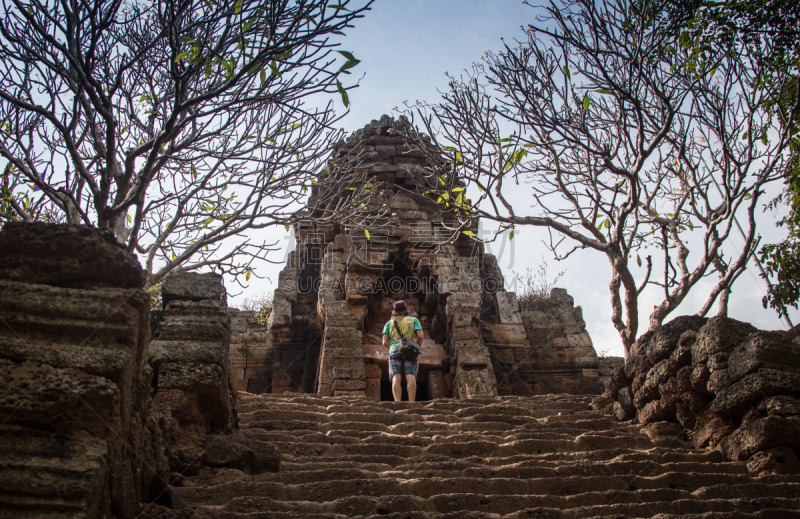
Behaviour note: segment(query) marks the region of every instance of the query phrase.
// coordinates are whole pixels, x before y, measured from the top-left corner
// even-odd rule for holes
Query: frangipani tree
[[[251,244],[244,232],[289,223],[324,161],[327,142],[337,137],[331,126],[337,119],[333,109],[334,99],[350,104],[341,79],[359,62],[349,51],[336,51],[335,39],[369,8],[372,0],[331,2],[327,0],[266,2],[243,0],[228,3],[206,0],[41,2],[37,0],[7,0],[0,15],[0,156],[7,160],[2,177],[0,219],[40,219],[109,228],[130,251],[139,253],[149,274],[149,284],[159,283],[177,265],[189,270],[206,266],[230,273],[250,275],[250,263],[269,249],[263,244]]]
[[[755,219],[766,184],[780,179],[788,159],[790,134],[764,105],[777,92],[757,87],[761,67],[755,57],[710,49],[700,52],[681,36],[663,2],[616,0],[601,2],[573,0],[538,8],[537,22],[527,27],[524,38],[486,56],[461,76],[453,76],[441,102],[411,108],[419,124],[449,151],[452,166],[474,195],[464,219],[477,216],[500,222],[500,232],[529,224],[549,231],[549,247],[560,260],[585,249],[604,255],[613,270],[609,285],[613,321],[627,353],[638,335],[639,297],[648,285],[659,286],[664,298],[650,313],[649,330],[657,328],[705,276],[717,277],[698,313],[705,316],[717,301],[720,313],[726,314],[729,289],[746,267],[759,242]],[[740,220],[745,241],[740,252],[726,258],[722,248],[736,230],[735,216]],[[511,203],[522,187],[533,194],[528,204]],[[789,76],[775,77],[776,89],[784,89]],[[641,258],[641,249],[656,248],[660,254]]]

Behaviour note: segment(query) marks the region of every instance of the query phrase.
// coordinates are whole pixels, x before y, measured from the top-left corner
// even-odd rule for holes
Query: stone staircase
[[[697,451],[675,438],[641,433],[639,426],[618,422],[590,408],[591,397],[556,395],[419,402],[379,402],[308,395],[253,395],[239,392],[240,431],[224,439],[232,445],[241,445],[251,459],[244,471],[224,466],[204,467],[171,489],[171,506],[184,517],[229,519],[382,517],[407,518],[482,518],[687,517],[720,518],[725,517],[800,518],[800,475],[751,475],[745,462],[725,462],[717,451]],[[271,463],[258,463],[258,444],[280,452],[280,471],[268,472]]]

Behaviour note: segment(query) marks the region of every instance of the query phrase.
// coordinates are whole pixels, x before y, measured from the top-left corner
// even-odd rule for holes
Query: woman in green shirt
[[[385,325],[382,332],[383,346],[389,349],[389,376],[392,383],[392,390],[395,401],[400,401],[402,395],[401,380],[402,374],[406,377],[408,398],[410,402],[414,402],[416,394],[416,377],[420,362],[405,359],[400,352],[401,336],[410,337],[414,336],[417,343],[421,346],[423,339],[423,332],[419,320],[415,317],[410,317],[408,308],[403,300],[395,302],[393,306],[392,317]]]

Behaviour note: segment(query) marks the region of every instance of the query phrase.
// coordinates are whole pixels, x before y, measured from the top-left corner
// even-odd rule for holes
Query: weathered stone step
[[[403,481],[401,485],[405,493],[427,498],[439,494],[447,494],[456,492],[465,493],[528,495],[551,495],[560,496],[578,494],[590,489],[597,491],[616,490],[659,489],[663,488],[693,490],[722,483],[730,485],[749,483],[749,476],[737,474],[698,474],[669,472],[652,477],[616,477],[612,474],[601,476],[580,476],[526,479],[522,480],[511,478],[492,478],[488,479],[463,477],[451,478],[425,478]]]
[[[530,508],[506,515],[503,519],[520,519],[533,517],[553,519],[609,517],[657,517],[661,519],[676,517],[702,517],[702,519],[721,518],[731,519],[736,518],[767,518],[784,519],[800,517],[800,501],[778,498],[767,498],[751,499],[745,498],[726,500],[687,500],[621,503],[611,503],[567,509],[547,508]]]

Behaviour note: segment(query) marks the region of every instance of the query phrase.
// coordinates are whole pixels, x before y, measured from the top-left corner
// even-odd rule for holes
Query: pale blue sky
[[[486,49],[495,51],[501,48],[501,37],[511,40],[521,35],[520,25],[531,23],[535,12],[517,0],[480,1],[476,0],[379,0],[366,18],[359,21],[344,40],[342,49],[351,51],[363,62],[354,70],[353,79],[365,74],[359,88],[350,92],[351,110],[341,123],[345,130],[352,131],[379,117],[404,101],[425,100],[433,102],[438,99],[437,89],[446,87],[445,71],[455,73],[477,61]],[[558,286],[565,287],[583,309],[588,329],[598,351],[622,356],[622,349],[617,333],[611,325],[609,295],[610,269],[604,255],[591,251],[584,251],[564,262],[555,262],[540,241],[547,238],[544,231],[529,227],[516,230],[513,250],[493,248],[508,280],[514,272],[522,273],[529,267],[536,269],[544,255],[551,273],[567,271]],[[762,309],[761,301],[765,286],[752,266],[736,283],[730,301],[730,316],[750,322],[762,329],[784,329],[774,311]],[[246,297],[273,290],[281,266],[264,264],[257,273],[270,277],[271,281],[252,279],[248,291],[230,299],[233,305]],[[697,311],[711,286],[710,280],[698,285],[682,306],[667,319]],[[662,294],[655,288],[644,291],[640,300],[640,334],[646,331],[648,315],[654,305],[660,302]],[[766,236],[764,242],[776,241],[783,236],[775,227],[775,215],[765,214],[759,216],[760,231]],[[529,204],[530,193],[522,187],[513,201],[523,208]],[[286,247],[291,240],[280,228],[264,238],[278,240]],[[741,241],[736,235],[729,246],[732,254]],[[791,315],[796,323],[800,320],[800,312],[792,311]],[[343,107],[337,97],[337,108]]]

